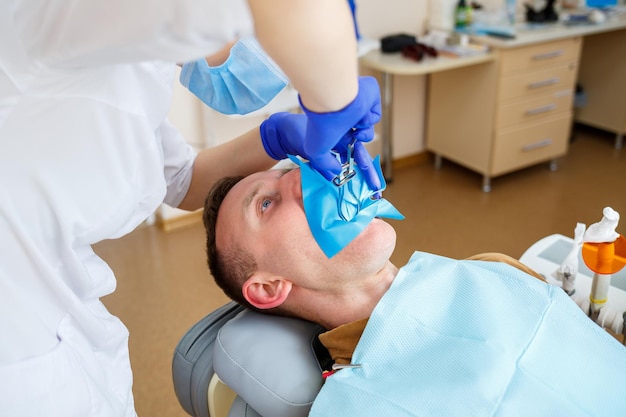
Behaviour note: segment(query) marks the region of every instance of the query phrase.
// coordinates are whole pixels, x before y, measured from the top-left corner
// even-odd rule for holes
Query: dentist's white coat
[[[0,416],[65,416],[130,416],[135,414],[131,391],[132,379],[127,347],[127,331],[123,324],[106,310],[98,299],[114,290],[116,280],[107,265],[92,252],[91,245],[101,240],[122,236],[135,228],[164,201],[176,207],[188,189],[195,154],[165,118],[169,108],[175,63],[211,54],[234,36],[251,32],[251,19],[246,3],[240,0],[213,1],[209,0],[4,0],[0,10]]]

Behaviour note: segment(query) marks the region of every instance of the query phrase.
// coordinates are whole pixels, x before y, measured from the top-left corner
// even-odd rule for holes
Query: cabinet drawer
[[[571,112],[560,117],[532,124],[522,128],[501,130],[496,137],[494,145],[491,175],[497,175],[564,155],[567,151],[569,134],[572,120]]]
[[[567,62],[577,62],[580,51],[581,43],[581,38],[571,38],[552,42],[548,42],[530,46],[509,50],[503,51],[501,55],[501,64],[500,69],[503,74],[519,71],[540,69],[542,67],[549,65]]]
[[[516,98],[529,98],[561,91],[568,91],[572,92],[574,86],[576,75],[576,66],[573,62],[554,67],[550,67],[546,69],[504,77],[500,81],[500,86],[498,94],[498,100],[501,101]]]
[[[572,91],[565,90],[536,98],[512,102],[508,104],[501,104],[498,109],[496,125],[498,129],[515,125],[520,123],[537,121],[553,117],[564,112],[571,112],[573,96]]]

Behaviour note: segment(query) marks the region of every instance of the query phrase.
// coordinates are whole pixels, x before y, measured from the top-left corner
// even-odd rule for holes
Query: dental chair
[[[330,357],[316,336],[324,330],[317,324],[297,319],[259,314],[235,303],[230,302],[211,313],[193,326],[182,338],[176,348],[172,365],[175,392],[181,405],[188,414],[195,417],[294,417],[307,416],[314,400],[322,386],[322,370],[330,367]]]
[[[211,313],[195,325],[183,336],[176,349],[173,361],[174,387],[181,406],[193,417],[306,417],[323,383],[322,370],[330,368],[332,362],[328,353],[316,337],[324,330],[318,325],[302,320],[259,314],[231,302]],[[569,253],[575,241],[565,236],[556,234],[545,237],[534,244],[520,257],[520,261],[544,276],[550,284],[561,286],[551,275]],[[622,342],[626,333],[623,316],[626,316],[626,268],[613,276],[609,293],[609,301],[600,318],[600,325],[619,335]],[[576,282],[577,297],[572,297],[585,311],[584,301],[588,299],[592,273],[580,258],[579,275]]]

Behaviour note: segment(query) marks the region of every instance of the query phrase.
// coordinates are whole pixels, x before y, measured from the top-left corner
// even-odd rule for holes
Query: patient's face
[[[223,250],[233,243],[247,250],[254,256],[260,270],[277,274],[301,284],[304,281],[318,281],[321,276],[342,279],[349,274],[355,275],[371,273],[371,269],[381,268],[391,255],[395,246],[395,231],[390,225],[377,218],[353,241],[345,248],[331,259],[327,258],[317,244],[308,226],[303,206],[301,187],[300,169],[289,170],[273,170],[256,173],[245,178],[235,185],[228,194],[220,207],[216,229],[216,242],[218,249]]]

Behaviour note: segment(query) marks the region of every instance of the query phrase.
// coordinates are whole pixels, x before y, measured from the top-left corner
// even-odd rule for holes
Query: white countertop
[[[471,56],[460,57],[442,56],[435,58],[425,57],[420,63],[404,57],[399,53],[383,53],[378,49],[370,52],[360,58],[361,63],[365,66],[372,69],[396,75],[422,75],[487,62],[494,59],[492,54],[488,53],[484,53]]]
[[[594,34],[622,29],[626,29],[626,13],[622,12],[611,16],[603,23],[596,24],[566,25],[562,23],[557,23],[531,26],[525,23],[518,24],[515,29],[516,36],[515,39],[505,39],[491,36],[481,35],[477,35],[471,36],[472,42],[487,45],[493,48],[514,48],[549,41]]]
[[[516,39],[507,39],[484,35],[471,35],[471,43],[486,45],[491,48],[505,49],[514,48],[550,41],[626,29],[626,12],[612,14],[604,23],[596,24],[568,25],[557,23],[531,26],[525,23],[521,23],[516,26]],[[360,61],[366,67],[383,72],[399,75],[423,75],[491,61],[495,57],[490,53],[486,53],[468,56],[455,57],[441,54],[438,58],[425,57],[420,63],[404,57],[399,53],[383,53],[377,48],[361,56]]]

